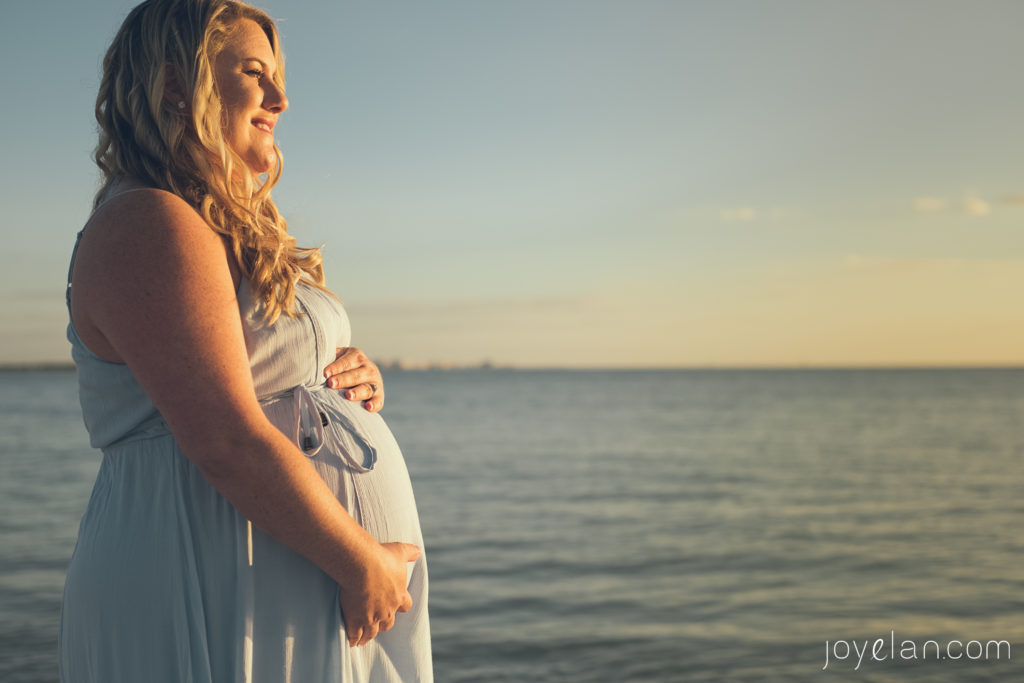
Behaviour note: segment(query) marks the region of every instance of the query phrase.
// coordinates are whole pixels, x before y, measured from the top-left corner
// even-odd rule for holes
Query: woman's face
[[[242,158],[254,174],[270,172],[276,165],[273,130],[279,115],[289,106],[284,91],[275,84],[272,77],[276,68],[276,60],[268,38],[259,24],[250,19],[242,19],[237,23],[214,62],[214,75],[224,114],[224,138],[232,150]]]

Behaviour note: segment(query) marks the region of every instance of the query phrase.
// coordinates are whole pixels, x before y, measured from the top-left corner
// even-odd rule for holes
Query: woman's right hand
[[[346,626],[346,632],[350,646],[365,645],[377,635],[391,628],[394,623],[396,611],[406,612],[412,607],[412,600],[407,588],[407,563],[416,560],[421,553],[421,549],[414,545],[398,542],[378,544],[379,551],[365,568],[362,576],[340,587],[339,599]]]

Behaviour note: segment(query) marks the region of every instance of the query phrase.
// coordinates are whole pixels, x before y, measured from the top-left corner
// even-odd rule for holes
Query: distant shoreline
[[[41,362],[39,363],[0,364],[0,372],[54,372],[75,371],[75,365],[71,362]]]
[[[559,372],[718,372],[827,371],[911,371],[915,370],[936,371],[987,370],[991,371],[1024,370],[1024,365],[854,365],[814,366],[810,365],[768,366],[678,366],[656,367],[652,366],[610,367],[526,366],[498,365],[490,363],[459,365],[451,363],[432,363],[406,364],[391,362],[380,362],[379,367],[384,372],[488,371]],[[0,373],[55,372],[73,372],[76,368],[73,362],[40,362],[36,363],[0,363]]]

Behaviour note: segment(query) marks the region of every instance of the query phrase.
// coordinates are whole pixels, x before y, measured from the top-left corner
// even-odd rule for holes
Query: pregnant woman
[[[298,683],[432,680],[426,566],[412,490],[400,449],[378,413],[384,398],[379,370],[351,343],[348,320],[337,298],[325,288],[318,250],[297,248],[269,194],[282,169],[273,131],[287,104],[277,30],[265,13],[229,0],[149,0],[131,11],[105,57],[96,113],[101,132],[96,158],[104,177],[92,214],[76,243],[68,280],[69,338],[78,373],[82,409],[92,445],[104,455],[67,575],[59,629],[62,682]]]

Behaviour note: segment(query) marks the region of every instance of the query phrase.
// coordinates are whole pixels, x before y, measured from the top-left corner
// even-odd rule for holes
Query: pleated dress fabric
[[[410,612],[397,614],[394,627],[364,646],[348,647],[336,582],[310,561],[252,525],[213,488],[182,453],[168,427],[127,366],[102,360],[84,345],[70,321],[67,331],[77,369],[83,415],[92,446],[102,450],[103,458],[66,577],[59,635],[60,672],[63,683],[346,683],[432,680],[425,553],[408,565],[408,588],[414,604]],[[333,296],[305,284],[297,287],[298,318],[281,315],[272,327],[262,323],[262,307],[243,278],[237,295],[256,392],[270,421],[297,444],[354,519],[380,542],[400,541],[424,546],[413,494],[402,452],[382,418],[325,386],[323,370],[335,357],[335,348],[350,346],[350,325],[343,307]]]

